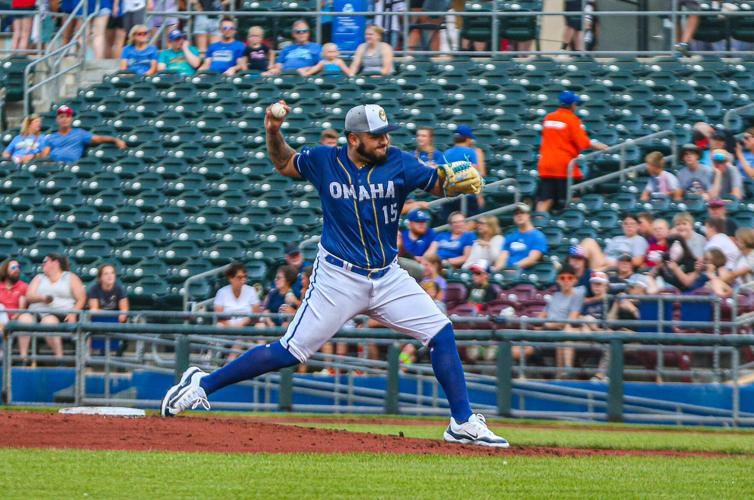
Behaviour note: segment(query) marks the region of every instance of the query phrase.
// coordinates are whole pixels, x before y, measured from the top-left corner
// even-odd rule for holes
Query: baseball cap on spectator
[[[285,250],[285,255],[289,256],[293,256],[297,255],[301,253],[301,251],[298,244],[294,242],[291,242],[286,245]]]
[[[591,273],[590,279],[590,283],[601,283],[605,284],[609,283],[609,280],[606,273],[598,271],[596,271]]]
[[[649,285],[647,278],[645,276],[638,274],[633,274],[626,282],[629,287],[640,286],[646,289]]]
[[[474,136],[472,128],[467,125],[461,125],[456,128],[454,133],[457,135],[468,138],[472,139],[476,139],[475,134]]]
[[[530,213],[531,209],[530,208],[527,204],[523,203],[519,202],[521,203],[517,203],[513,211],[513,215],[519,212],[524,213]]]
[[[687,143],[689,144],[684,144],[681,148],[681,155],[685,154],[687,152],[691,152],[695,153],[699,156],[701,156],[701,149],[696,145],[692,143]]]
[[[173,41],[185,38],[185,34],[179,29],[175,29],[171,31],[170,32],[168,36],[168,37],[170,41]]]
[[[712,139],[723,141],[727,140],[728,135],[725,130],[719,129],[715,129],[715,130],[712,135],[711,138]]]
[[[718,161],[722,162],[724,161],[728,161],[729,157],[729,156],[726,150],[720,149],[714,149],[711,156],[712,161]]]
[[[69,116],[73,116],[74,112],[72,108],[66,105],[62,105],[57,109],[56,113],[57,115],[64,114],[68,115]]]
[[[560,103],[564,105],[580,104],[582,102],[580,96],[571,91],[565,90],[560,93],[558,98]]]
[[[579,245],[575,245],[577,246],[572,246],[569,248],[568,257],[571,258],[580,258],[586,260],[587,260],[587,257],[583,247]]]
[[[424,210],[417,209],[410,212],[407,217],[408,221],[413,222],[426,222],[432,219]]]
[[[469,267],[469,269],[472,273],[477,274],[487,273],[487,265],[486,260],[482,259],[480,261],[476,263]]]
[[[725,201],[721,199],[714,199],[709,201],[709,207],[712,208],[718,208],[725,207],[726,205]]]
[[[630,254],[626,253],[622,253],[617,259],[617,261],[622,262],[620,261],[627,262],[632,262],[632,257]]]
[[[349,132],[360,133],[368,133],[378,135],[388,133],[401,127],[395,124],[390,124],[385,110],[381,106],[374,104],[368,104],[366,105],[359,105],[352,108],[348,111],[345,120],[345,130]]]

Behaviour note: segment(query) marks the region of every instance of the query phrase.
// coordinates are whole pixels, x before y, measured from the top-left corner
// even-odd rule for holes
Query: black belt
[[[358,267],[329,254],[325,256],[325,260],[329,263],[342,268],[371,279],[378,279],[382,277],[390,270],[390,266],[379,269],[370,269]]]

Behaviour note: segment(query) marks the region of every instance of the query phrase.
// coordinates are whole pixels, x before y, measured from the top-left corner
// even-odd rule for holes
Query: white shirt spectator
[[[485,266],[495,262],[502,251],[502,248],[504,240],[501,235],[496,235],[491,238],[486,246],[481,245],[479,240],[475,241],[472,247],[471,252],[466,262],[463,266],[464,269],[469,269],[472,265],[484,262]]]
[[[253,307],[260,304],[260,299],[255,289],[251,286],[247,285],[243,285],[240,296],[236,297],[233,292],[231,285],[226,285],[218,291],[214,300],[214,306],[223,306],[223,314],[228,313],[239,313],[248,314],[253,312]],[[235,326],[239,324],[243,321],[244,317],[233,317],[227,320],[230,325]]]
[[[648,193],[651,195],[655,194],[672,195],[680,188],[680,183],[675,175],[667,171],[662,171],[659,175],[651,177],[647,183],[644,192]]]
[[[617,260],[623,253],[628,254],[634,257],[640,257],[645,255],[648,248],[648,242],[642,235],[635,235],[632,237],[628,237],[624,235],[618,235],[607,240],[604,254],[608,259]]]
[[[738,271],[746,269],[748,273],[739,277],[736,283],[738,287],[745,285],[750,289],[754,287],[754,252],[750,252],[746,255],[742,255],[739,259],[736,265],[736,270]]]
[[[740,250],[730,237],[723,233],[719,233],[710,238],[704,248],[705,253],[706,252],[713,249],[719,249],[726,257],[726,268],[732,270],[734,269],[741,256]]]

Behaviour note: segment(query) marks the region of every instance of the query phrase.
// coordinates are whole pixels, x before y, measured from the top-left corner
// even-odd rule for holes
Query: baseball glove
[[[449,164],[439,165],[437,168],[444,194],[447,197],[452,197],[461,194],[478,194],[482,191],[483,180],[475,167],[469,161],[456,161]]]

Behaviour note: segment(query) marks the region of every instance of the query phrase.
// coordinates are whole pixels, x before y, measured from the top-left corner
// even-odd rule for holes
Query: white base
[[[123,407],[101,407],[79,407],[63,408],[58,411],[62,414],[87,415],[115,416],[122,417],[145,417],[145,410]]]

